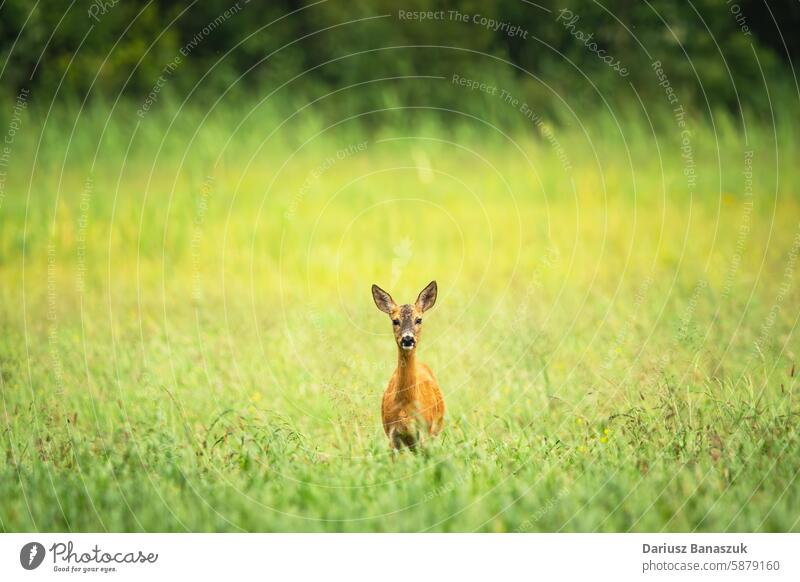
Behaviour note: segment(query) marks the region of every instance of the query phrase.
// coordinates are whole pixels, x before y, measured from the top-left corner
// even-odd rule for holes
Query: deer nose
[[[413,347],[415,343],[415,340],[412,334],[404,334],[401,339],[401,345],[404,347]]]

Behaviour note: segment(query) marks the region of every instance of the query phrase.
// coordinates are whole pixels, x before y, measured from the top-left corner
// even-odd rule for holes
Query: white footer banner
[[[494,581],[525,580],[684,580],[727,581],[732,580],[767,581],[800,580],[800,534],[101,534],[9,534],[0,534],[0,581],[32,580],[180,580],[189,575],[223,579],[306,580],[334,579],[387,581],[477,579]]]

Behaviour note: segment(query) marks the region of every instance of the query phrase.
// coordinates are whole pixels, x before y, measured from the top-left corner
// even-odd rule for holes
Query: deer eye
[[[422,323],[422,319],[421,318],[417,318],[415,321],[416,324],[419,325]]]
[[[392,321],[393,325],[398,326],[400,325],[400,320],[396,319],[393,319]]]

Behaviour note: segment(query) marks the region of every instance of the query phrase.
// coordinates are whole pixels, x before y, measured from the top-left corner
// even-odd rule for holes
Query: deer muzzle
[[[404,334],[401,338],[400,344],[403,349],[412,349],[416,346],[416,341],[413,335],[409,334]]]

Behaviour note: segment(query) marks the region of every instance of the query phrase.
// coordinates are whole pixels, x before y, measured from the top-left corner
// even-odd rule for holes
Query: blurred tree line
[[[456,107],[464,95],[440,79],[395,79],[416,76],[471,78],[541,101],[558,100],[557,94],[590,106],[602,98],[624,104],[664,96],[651,63],[658,60],[682,103],[707,109],[740,107],[767,114],[776,83],[791,92],[796,90],[791,63],[800,50],[800,3],[795,0],[694,0],[690,1],[568,0],[558,3],[548,0],[429,2],[417,0],[363,2],[274,0],[207,0],[179,3],[162,0],[49,0],[45,1],[5,0],[0,9],[0,44],[3,91],[10,96],[23,87],[31,89],[34,100],[47,105],[58,90],[58,100],[115,99],[121,94],[139,103],[154,94],[160,102],[187,98],[212,100],[223,93],[271,98],[292,103],[293,108],[337,90],[336,107],[352,102],[355,110],[413,104]],[[626,76],[610,65],[613,60],[625,67]],[[423,18],[412,13],[437,11]]]

